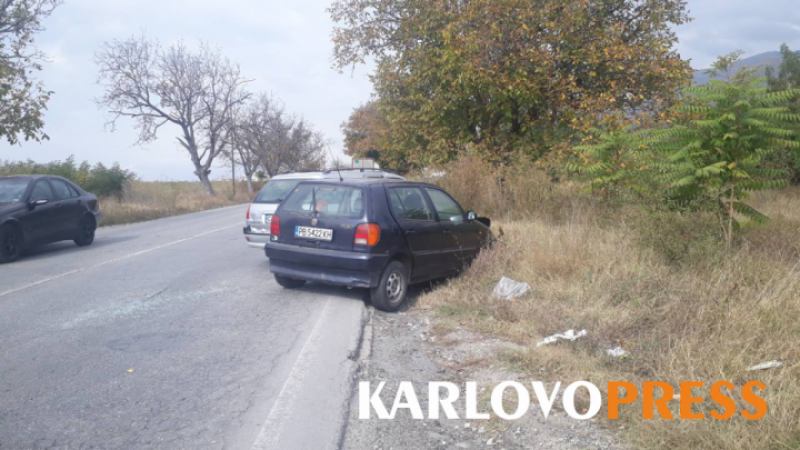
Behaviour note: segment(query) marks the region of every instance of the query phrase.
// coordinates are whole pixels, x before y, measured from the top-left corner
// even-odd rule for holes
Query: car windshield
[[[278,203],[282,201],[301,180],[271,180],[264,186],[255,199],[255,203]]]
[[[316,212],[319,217],[360,218],[364,216],[364,199],[362,189],[354,187],[327,185],[299,185],[291,194],[283,206],[283,210],[302,213],[309,213]]]
[[[13,178],[9,179],[0,179],[0,203],[10,203],[22,201],[23,196],[29,183],[30,180],[18,178],[16,179]]]

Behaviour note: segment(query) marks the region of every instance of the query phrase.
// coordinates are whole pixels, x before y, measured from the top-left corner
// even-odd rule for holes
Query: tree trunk
[[[731,192],[729,206],[728,228],[727,243],[727,249],[730,250],[732,245],[733,229],[733,223],[734,203],[735,199],[734,192],[734,187],[735,186],[731,185]]]
[[[236,196],[236,166],[235,162],[233,158],[231,158],[232,172],[232,197],[235,198]]]
[[[246,177],[248,192],[249,194],[253,194],[254,192],[254,190],[252,182],[252,174],[247,174]]]
[[[217,195],[216,194],[211,183],[209,178],[210,170],[205,170],[201,169],[195,172],[198,177],[204,189],[208,195],[213,197]]]

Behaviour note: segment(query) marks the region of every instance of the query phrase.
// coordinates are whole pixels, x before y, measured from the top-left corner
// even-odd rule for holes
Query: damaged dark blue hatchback
[[[401,180],[365,179],[341,181],[312,181],[300,183],[282,203],[273,216],[270,226],[272,238],[265,248],[272,272],[280,285],[286,288],[297,288],[310,281],[343,286],[369,289],[373,306],[384,311],[397,311],[403,305],[409,285],[455,274],[464,269],[486,244],[493,239],[488,218],[478,218],[474,212],[465,212],[453,198],[440,188],[432,185]]]

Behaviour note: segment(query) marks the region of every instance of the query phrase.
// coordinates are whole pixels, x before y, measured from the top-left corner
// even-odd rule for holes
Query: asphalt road
[[[241,234],[245,205],[138,224],[98,230],[95,245],[80,249],[70,242],[47,245],[14,264],[0,266],[0,449],[125,448],[204,449],[337,448],[341,443],[353,381],[357,351],[366,315],[361,292],[313,285],[294,291],[285,291],[274,282],[263,252],[247,248]]]

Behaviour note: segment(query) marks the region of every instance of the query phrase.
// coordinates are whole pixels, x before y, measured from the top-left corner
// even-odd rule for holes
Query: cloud
[[[782,43],[786,42],[793,48],[800,48],[800,11],[795,0],[761,0],[757,2],[750,0],[689,0],[689,9],[694,21],[677,29],[680,42],[678,48],[683,58],[692,59],[692,66],[697,69],[706,68],[720,55],[739,49],[744,50],[748,56],[768,51],[777,51]]]
[[[47,88],[55,91],[45,116],[47,133],[53,138],[44,144],[28,143],[13,147],[0,143],[0,159],[60,160],[72,154],[78,159],[108,164],[117,161],[148,179],[193,179],[193,168],[185,154],[176,144],[174,131],[164,132],[158,141],[141,148],[131,146],[137,138],[131,122],[121,121],[115,134],[103,130],[107,116],[91,101],[102,93],[96,83],[96,68],[92,62],[92,54],[103,42],[144,33],[167,44],[181,39],[194,46],[200,39],[220,47],[227,56],[240,63],[244,73],[255,80],[251,85],[252,90],[270,92],[284,101],[289,110],[305,116],[332,140],[334,151],[339,155],[342,146],[339,126],[354,108],[369,99],[371,87],[366,77],[369,68],[360,68],[353,74],[339,74],[330,68],[332,49],[330,38],[332,26],[326,10],[331,0],[69,0],[46,21],[47,30],[36,41],[51,59],[40,76]],[[706,68],[718,55],[742,48],[750,55],[777,50],[783,41],[800,50],[800,11],[795,0],[761,0],[756,5],[750,0],[688,0],[695,21],[677,29],[681,41],[677,50],[697,68]],[[212,175],[226,176],[226,169],[217,168]]]
[[[147,179],[193,179],[193,166],[184,153],[176,144],[174,130],[166,130],[157,141],[142,148],[133,146],[137,136],[130,121],[121,120],[114,134],[103,130],[107,117],[92,101],[103,93],[96,83],[97,70],[92,61],[93,54],[103,42],[143,33],[167,45],[180,39],[193,46],[202,40],[220,48],[224,54],[240,64],[245,75],[253,80],[250,90],[270,92],[285,103],[288,110],[307,118],[331,140],[335,154],[341,154],[341,133],[339,127],[354,107],[368,99],[372,88],[366,77],[367,69],[359,69],[354,76],[339,74],[330,68],[332,47],[330,40],[331,24],[326,11],[328,0],[265,1],[261,0],[69,0],[46,23],[47,31],[37,37],[37,43],[51,57],[40,77],[48,89],[55,91],[45,116],[46,130],[52,140],[41,144],[27,143],[13,147],[0,143],[0,159],[61,160],[72,154],[79,160],[108,163],[119,162]],[[211,175],[227,176],[227,170],[219,167]]]

